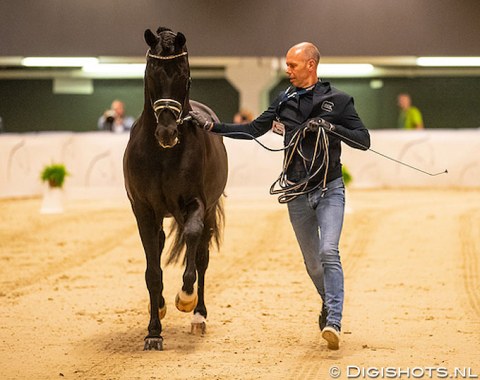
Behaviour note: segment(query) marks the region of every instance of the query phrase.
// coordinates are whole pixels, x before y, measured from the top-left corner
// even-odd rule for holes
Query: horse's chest
[[[172,195],[176,193],[185,191],[186,186],[192,178],[191,170],[183,168],[179,161],[171,160],[153,160],[151,159],[141,162],[131,174],[137,191],[144,193],[162,195],[160,194]]]

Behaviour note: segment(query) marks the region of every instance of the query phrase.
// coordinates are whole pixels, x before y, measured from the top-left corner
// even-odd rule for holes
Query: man
[[[125,106],[123,102],[119,100],[114,100],[111,105],[110,109],[105,111],[103,115],[99,118],[98,123],[98,128],[101,130],[105,130],[118,133],[128,131],[132,128],[135,120],[133,117],[125,115]]]
[[[423,129],[424,127],[422,115],[420,111],[417,107],[413,106],[410,95],[405,93],[403,93],[398,95],[397,101],[400,109],[401,110],[399,115],[398,124],[399,128],[404,129],[412,130],[413,129]]]
[[[280,95],[258,118],[247,124],[212,123],[193,110],[190,114],[197,125],[213,132],[222,133],[229,133],[229,137],[245,139],[262,135],[272,128],[284,131],[284,142],[286,146],[302,131],[302,144],[301,153],[296,149],[286,169],[287,182],[293,185],[303,183],[307,180],[307,188],[288,202],[289,217],[304,258],[307,271],[323,301],[319,322],[323,338],[327,341],[329,349],[338,349],[339,345],[344,296],[344,280],[338,247],[343,223],[345,196],[340,159],[341,149],[340,144],[342,140],[350,146],[364,150],[368,149],[370,145],[369,133],[358,116],[354,106],[352,97],[331,87],[329,83],[318,81],[317,72],[320,56],[318,49],[311,43],[304,42],[293,46],[286,54],[286,72],[293,86]],[[317,137],[321,131],[328,141],[328,163],[322,167],[322,156],[315,148]],[[252,136],[246,138],[245,133]]]

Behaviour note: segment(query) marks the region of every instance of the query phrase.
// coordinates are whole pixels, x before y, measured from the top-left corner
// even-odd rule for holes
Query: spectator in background
[[[0,133],[6,132],[4,130],[3,121],[2,117],[0,117]]]
[[[237,124],[250,123],[253,119],[253,113],[247,110],[242,108],[234,115],[233,122]]]
[[[123,102],[119,100],[114,100],[111,105],[111,108],[105,111],[103,115],[99,118],[98,123],[98,129],[108,131],[119,133],[129,131],[132,127],[135,120],[134,118],[125,114],[125,106]]]
[[[420,111],[417,107],[413,106],[410,95],[406,93],[402,93],[398,95],[397,102],[400,109],[400,112],[398,120],[398,127],[401,129],[423,129],[424,127],[422,115]]]

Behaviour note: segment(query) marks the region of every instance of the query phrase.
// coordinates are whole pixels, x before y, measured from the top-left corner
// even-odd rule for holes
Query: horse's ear
[[[181,48],[185,45],[186,41],[186,37],[180,32],[178,32],[175,38],[175,45],[177,48]]]
[[[146,29],[144,33],[144,38],[146,42],[152,49],[155,48],[159,41],[158,37],[155,36],[153,32],[149,29]]]

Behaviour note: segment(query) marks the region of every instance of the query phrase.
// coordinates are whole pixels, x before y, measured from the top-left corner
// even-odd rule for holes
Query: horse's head
[[[188,111],[188,96],[190,81],[190,71],[188,62],[185,36],[181,33],[175,33],[168,28],[159,27],[156,36],[150,29],[146,30],[144,36],[146,42],[150,48],[147,53],[147,62],[145,74],[145,98],[154,114],[156,119],[155,137],[162,148],[173,148],[179,141],[177,126],[182,123],[182,118]]]

